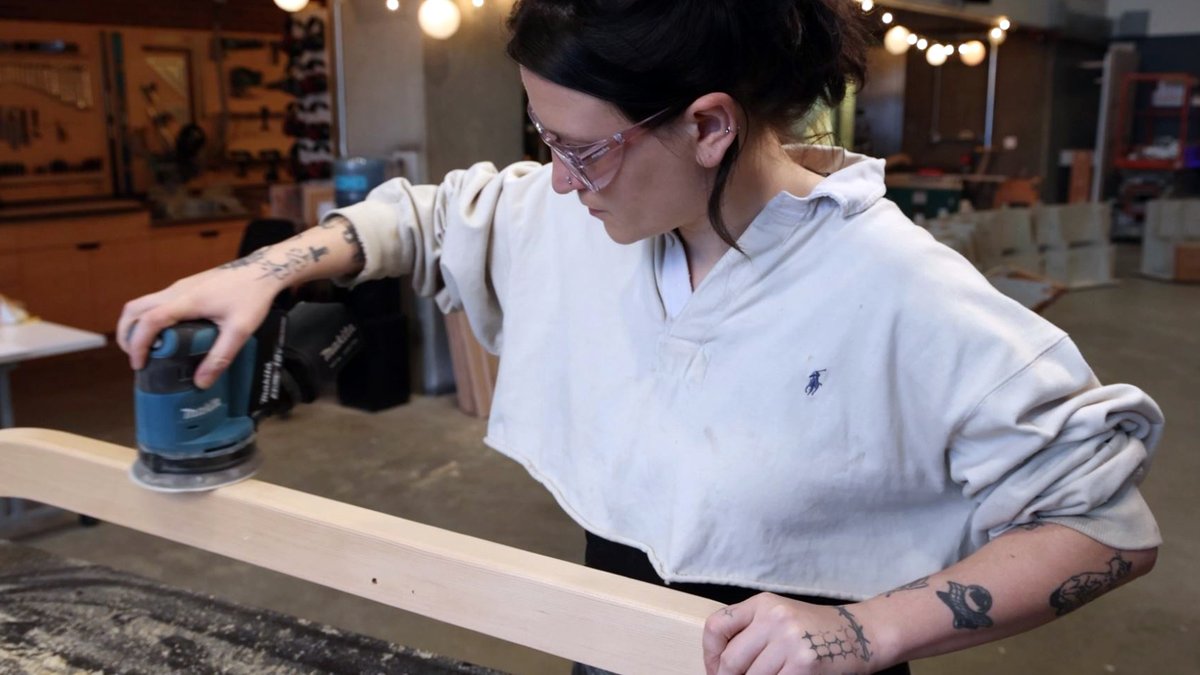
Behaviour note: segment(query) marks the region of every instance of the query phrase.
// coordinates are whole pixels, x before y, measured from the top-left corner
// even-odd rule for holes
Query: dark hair
[[[674,119],[699,97],[710,92],[727,92],[741,107],[748,120],[775,130],[783,139],[794,140],[793,126],[819,102],[835,105],[843,99],[850,83],[864,81],[869,33],[858,6],[849,0],[517,0],[507,23],[511,34],[506,51],[516,62],[549,81],[612,103],[633,122],[665,109],[669,112],[649,125],[655,128]],[[707,207],[715,231],[730,246],[738,248],[721,215],[722,196],[743,144],[734,143],[719,164]]]

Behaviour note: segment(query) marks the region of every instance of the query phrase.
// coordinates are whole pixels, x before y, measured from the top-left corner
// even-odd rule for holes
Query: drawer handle
[[[218,237],[220,233],[218,230],[206,230],[199,233],[199,237],[209,239]]]
[[[102,243],[98,242],[85,242],[76,244],[76,249],[80,251],[92,251],[100,249]]]

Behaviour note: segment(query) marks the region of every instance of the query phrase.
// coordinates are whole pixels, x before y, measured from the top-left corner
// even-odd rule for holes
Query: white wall
[[[424,180],[439,181],[447,171],[487,160],[502,166],[521,159],[524,110],[517,66],[503,52],[507,33],[503,23],[513,0],[491,0],[478,10],[467,0],[456,0],[464,16],[459,32],[444,42],[423,36],[416,19],[419,1],[403,0],[399,11],[389,12],[382,0],[342,0],[346,104],[344,119],[349,155],[387,157],[396,149],[418,149],[424,154]]]
[[[1108,0],[1108,15],[1115,20],[1125,11],[1150,10],[1149,32],[1150,36],[1200,34],[1200,1],[1196,0]]]
[[[388,12],[382,0],[342,0],[345,71],[346,107],[341,121],[347,130],[347,143],[350,156],[388,157],[394,149],[423,147],[426,137],[425,118],[426,110],[422,37],[416,19],[417,2],[403,2],[398,12]]]

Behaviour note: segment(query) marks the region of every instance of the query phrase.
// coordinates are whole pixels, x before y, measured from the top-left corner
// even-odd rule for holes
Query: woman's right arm
[[[501,301],[514,255],[513,236],[540,211],[534,206],[550,194],[549,167],[522,161],[498,171],[490,162],[449,173],[440,185],[414,185],[403,179],[393,179],[373,190],[365,201],[334,211],[320,225],[282,242],[225,265],[181,280],[162,291],[128,302],[117,325],[117,339],[135,369],[142,367],[153,340],[161,330],[185,320],[208,319],[219,325],[219,338],[197,372],[196,383],[205,388],[218,378],[264,319],[275,296],[285,288],[318,279],[339,279],[351,285],[373,279],[411,274],[413,288],[422,296],[435,296],[443,312],[464,308],[480,341],[494,351],[498,348],[502,319]]]
[[[348,277],[358,274],[364,264],[364,253],[359,234],[347,219],[334,217],[285,241],[258,250],[243,258],[180,280],[163,290],[126,303],[117,326],[117,342],[129,355],[132,368],[140,369],[144,364],[150,346],[161,330],[180,322],[192,319],[209,319],[219,326],[218,338],[197,372],[194,382],[201,387],[209,387],[233,360],[243,345],[263,321],[276,295],[286,288],[311,280]]]

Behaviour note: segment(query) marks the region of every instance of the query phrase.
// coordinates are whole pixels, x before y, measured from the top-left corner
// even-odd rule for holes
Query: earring
[[[729,134],[731,133],[731,126],[727,126],[724,130],[724,133],[728,135]]]
[[[569,185],[573,185],[573,178],[572,176],[568,176],[567,183]]]

